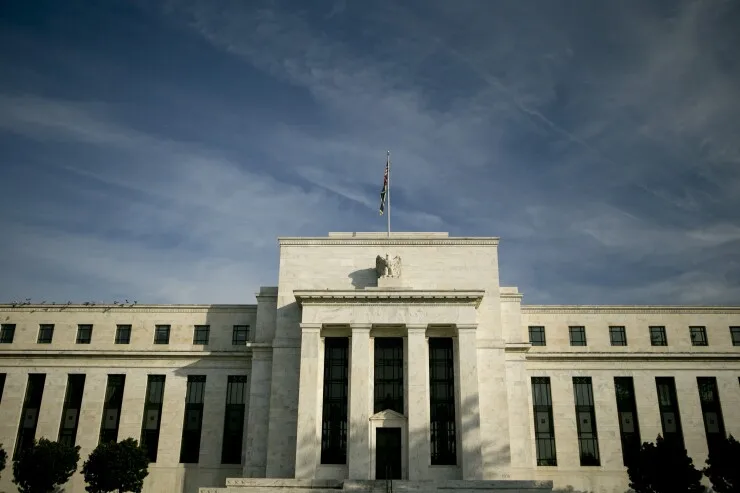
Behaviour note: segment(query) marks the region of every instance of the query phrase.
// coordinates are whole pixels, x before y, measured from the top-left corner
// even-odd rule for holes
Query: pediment
[[[379,412],[371,416],[369,420],[406,420],[405,416],[393,410],[387,409]]]

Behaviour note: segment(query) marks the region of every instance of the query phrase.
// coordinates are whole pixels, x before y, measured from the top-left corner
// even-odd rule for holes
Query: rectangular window
[[[44,344],[49,344],[52,342],[54,329],[54,324],[40,324],[38,336],[37,343]]]
[[[532,377],[531,381],[532,389],[533,408],[537,461],[537,466],[557,466],[556,450],[550,382],[550,377]]]
[[[69,374],[63,407],[58,440],[60,443],[74,447],[76,440],[76,435],[78,427],[79,417],[84,389],[85,381],[85,374]]]
[[[730,330],[731,338],[733,346],[740,346],[740,326],[733,326],[729,328]],[[12,336],[11,338],[11,343],[12,341]],[[5,341],[0,341],[0,342],[4,342]]]
[[[546,346],[545,326],[529,326],[529,338],[531,346]]]
[[[585,331],[585,327],[581,326],[569,326],[570,342],[570,346],[586,346],[587,344]]]
[[[232,345],[246,345],[249,338],[249,325],[234,325],[232,335]]]
[[[194,332],[193,345],[207,345],[209,341],[209,337],[210,327],[209,325],[195,325],[194,328]]]
[[[115,344],[129,344],[131,335],[131,325],[117,325],[116,330],[115,340]]]
[[[664,326],[649,326],[650,334],[651,346],[667,346],[667,341],[666,330]]]
[[[640,448],[641,442],[634,387],[633,381],[633,377],[614,377],[614,381],[618,416],[622,448],[623,464],[626,466],[629,460]]]
[[[685,447],[676,392],[675,381],[673,377],[656,377],[656,384],[663,436],[666,441],[671,441],[678,445],[683,450]]]
[[[2,397],[4,392],[4,388],[6,380],[6,374],[4,373],[0,373],[0,404],[2,401]]]
[[[697,377],[697,381],[701,405],[706,436],[709,450],[716,448],[719,442],[725,439],[725,428],[716,379],[713,377]]]
[[[325,337],[324,343],[323,409],[322,414],[321,457],[321,464],[346,464],[348,429],[348,392],[349,338],[343,337]]]
[[[243,439],[245,413],[246,391],[247,377],[240,375],[233,375],[228,376],[226,397],[226,404],[221,464],[240,464]]]
[[[78,325],[76,344],[90,344],[91,340],[93,325]]]
[[[580,466],[600,466],[600,461],[597,428],[593,395],[592,381],[591,377],[573,377],[574,396],[578,438],[579,442],[580,462]]]
[[[706,328],[703,326],[691,326],[690,331],[691,341],[693,346],[708,346],[708,341],[706,332]]]
[[[150,462],[156,462],[157,458],[161,423],[161,415],[165,385],[165,375],[148,375],[141,438],[140,443],[146,450]]]
[[[198,463],[202,430],[202,426],[204,395],[206,380],[206,375],[189,375],[187,382],[186,402],[180,456],[180,463]]]
[[[453,349],[453,339],[447,337],[429,338],[430,401],[431,465],[456,465],[456,426]]]
[[[610,341],[612,346],[627,346],[626,330],[624,326],[609,326]]]
[[[403,367],[403,339],[396,337],[384,337],[382,338],[374,338],[374,413],[389,409],[404,415],[404,390]]]
[[[0,327],[0,343],[5,344],[9,344],[13,343],[15,330],[16,326],[15,324],[2,324]]]
[[[27,449],[33,445],[38,421],[38,415],[42,399],[46,374],[29,374],[26,390],[25,398],[23,403],[15,449],[14,448],[13,461],[17,458],[22,451]]]
[[[169,344],[170,332],[170,325],[155,325],[155,331],[154,344]]]
[[[125,381],[126,376],[123,374],[109,374],[107,380],[107,384],[99,437],[99,443],[108,442],[117,442]]]

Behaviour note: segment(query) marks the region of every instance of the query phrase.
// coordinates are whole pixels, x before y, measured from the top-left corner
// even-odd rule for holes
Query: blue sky
[[[120,1],[8,1],[0,6],[0,242],[0,300],[106,301],[135,299],[140,303],[251,303],[259,286],[276,284],[279,236],[324,235],[329,231],[384,231],[385,223],[377,212],[386,148],[393,152],[392,217],[395,231],[446,231],[455,236],[500,236],[501,284],[519,286],[529,304],[737,304],[740,300],[740,70],[740,4],[732,1],[462,1],[177,1]]]

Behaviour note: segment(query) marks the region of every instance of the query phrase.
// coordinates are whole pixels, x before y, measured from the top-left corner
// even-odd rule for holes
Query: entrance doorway
[[[401,436],[401,428],[376,428],[376,479],[402,479],[402,458],[401,449],[402,445]]]

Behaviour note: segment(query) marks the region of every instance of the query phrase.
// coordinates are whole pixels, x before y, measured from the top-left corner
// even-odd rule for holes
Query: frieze
[[[295,290],[294,294],[298,302],[303,305],[326,305],[349,304],[362,306],[377,305],[420,304],[436,306],[442,305],[459,304],[473,305],[477,307],[484,296],[484,290],[448,291],[357,291],[303,291]]]
[[[0,357],[11,358],[21,357],[25,359],[32,358],[75,358],[136,359],[198,359],[206,358],[217,359],[232,358],[242,360],[251,356],[251,350],[227,351],[173,351],[117,350],[87,350],[59,349],[39,350],[20,348],[0,351]]]
[[[605,305],[601,306],[595,305],[521,305],[521,311],[525,314],[653,314],[729,314],[736,315],[740,314],[740,307],[724,306],[671,306],[649,305]]]
[[[406,246],[497,246],[499,242],[499,238],[397,238],[389,237],[375,238],[357,238],[348,237],[344,238],[278,238],[279,246],[384,246],[389,245]]]
[[[534,352],[530,351],[526,353],[526,361],[648,361],[685,361],[689,360],[716,361],[740,361],[740,352],[660,352],[546,352]]]
[[[221,313],[256,313],[258,305],[150,305],[90,304],[86,305],[82,304],[9,304],[0,304],[0,312],[25,312],[29,313],[40,312],[54,313],[58,312],[87,313],[93,312],[108,313]]]

